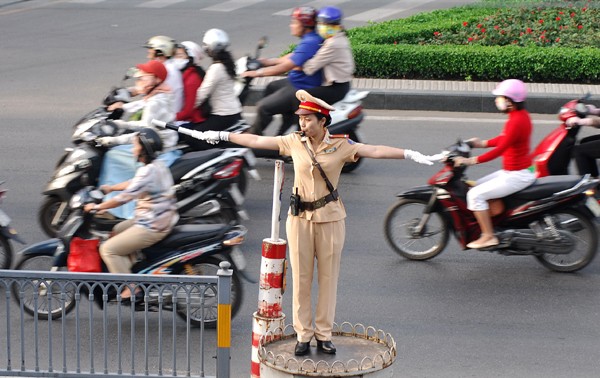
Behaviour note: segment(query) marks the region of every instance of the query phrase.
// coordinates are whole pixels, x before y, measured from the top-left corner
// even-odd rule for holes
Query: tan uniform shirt
[[[342,168],[346,162],[355,162],[358,158],[357,153],[361,144],[344,137],[332,137],[327,131],[323,141],[315,152],[307,137],[301,136],[300,131],[286,135],[278,137],[279,154],[292,157],[294,165],[294,194],[297,188],[302,201],[311,202],[330,194],[326,184],[320,173],[319,169],[312,165],[312,160],[305,147],[303,141],[305,140],[333,186],[337,189]],[[311,211],[305,211],[299,214],[300,217],[316,222],[329,222],[343,219],[347,216],[340,197],[338,200],[327,203],[324,207]]]
[[[314,56],[305,63],[302,68],[307,75],[312,75],[322,68],[324,75],[324,81],[323,85],[328,86],[335,82],[340,83],[351,82],[355,68],[354,61],[350,44],[345,32],[340,32],[332,37],[325,40],[323,44]]]

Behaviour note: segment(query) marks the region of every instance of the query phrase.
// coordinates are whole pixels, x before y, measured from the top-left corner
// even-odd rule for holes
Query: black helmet
[[[139,131],[138,136],[141,144],[145,155],[149,157],[151,160],[157,157],[163,147],[162,139],[158,133],[154,129],[148,128],[144,128]]]

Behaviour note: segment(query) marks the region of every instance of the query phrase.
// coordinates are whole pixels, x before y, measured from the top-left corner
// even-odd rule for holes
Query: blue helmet
[[[317,15],[317,22],[333,25],[340,25],[342,18],[342,12],[339,8],[331,6],[327,6],[320,9]]]

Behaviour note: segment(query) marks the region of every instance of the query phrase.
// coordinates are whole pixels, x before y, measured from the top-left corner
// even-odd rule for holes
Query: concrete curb
[[[370,91],[369,95],[363,102],[363,106],[368,109],[397,110],[446,111],[471,112],[497,112],[491,92],[495,87],[497,83],[485,82],[471,82],[400,80],[366,79],[353,79],[353,89]],[[592,96],[590,103],[600,107],[600,86],[581,84],[546,84],[528,83],[529,96],[527,102],[527,108],[531,113],[548,114],[556,114],[562,105],[571,100],[582,97],[589,92]],[[245,105],[255,105],[260,98],[267,84],[282,77],[255,78]]]

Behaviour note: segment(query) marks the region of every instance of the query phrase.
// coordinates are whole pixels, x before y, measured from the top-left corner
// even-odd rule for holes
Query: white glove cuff
[[[220,131],[219,134],[219,139],[222,141],[228,142],[229,140],[229,138],[230,132],[224,131]]]

